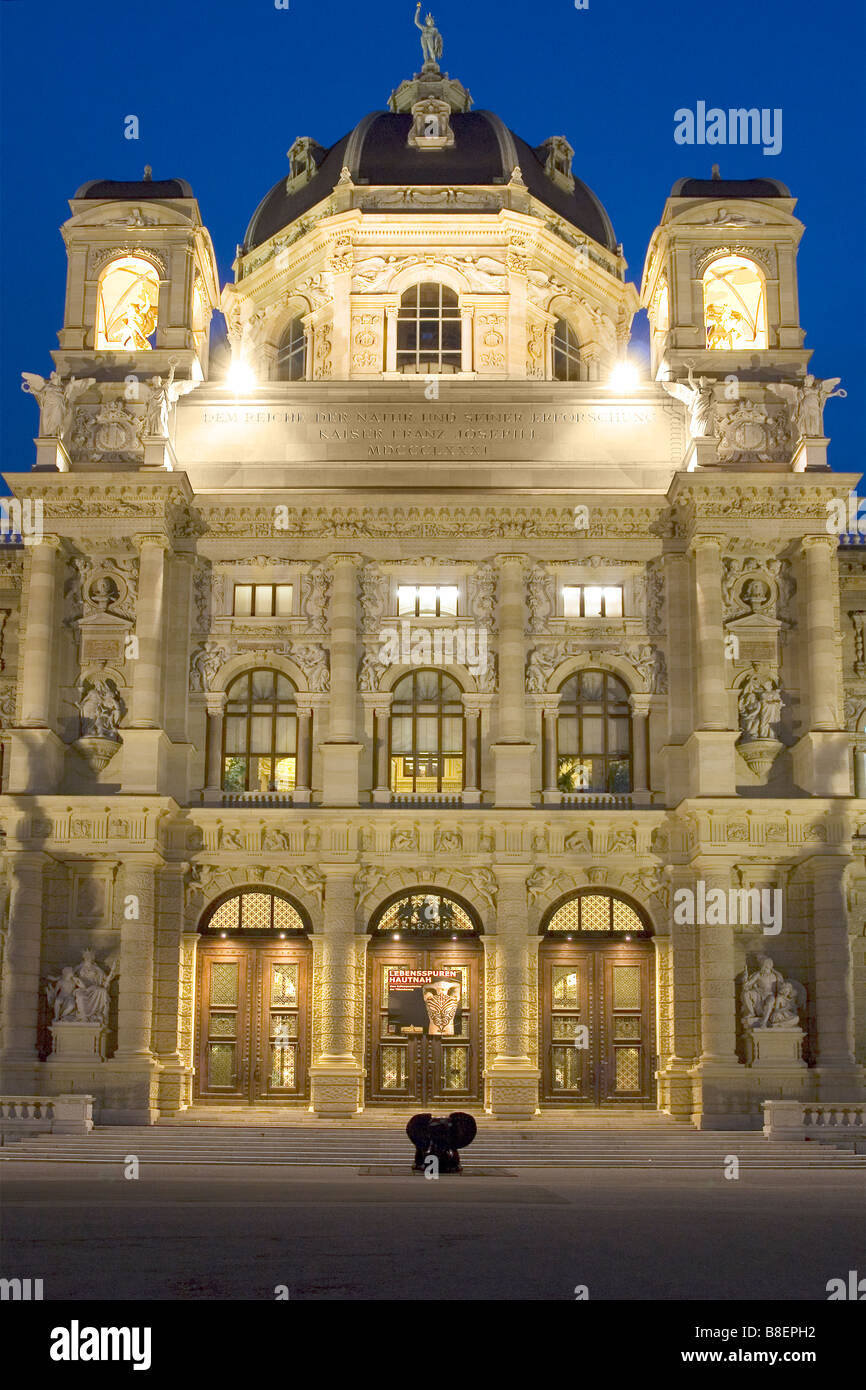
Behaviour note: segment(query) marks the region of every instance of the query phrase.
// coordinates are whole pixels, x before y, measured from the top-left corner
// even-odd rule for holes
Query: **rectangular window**
[[[398,615],[419,616],[457,616],[457,587],[445,585],[399,585],[397,590],[398,598]]]
[[[564,617],[620,617],[624,616],[623,603],[623,591],[621,586],[564,586],[562,590],[563,612]]]
[[[234,589],[234,599],[233,614],[239,617],[254,617],[292,616],[292,584],[235,584]]]

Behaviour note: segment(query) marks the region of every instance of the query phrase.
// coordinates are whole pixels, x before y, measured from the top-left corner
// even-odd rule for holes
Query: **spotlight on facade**
[[[618,392],[624,394],[636,389],[639,381],[639,374],[636,366],[624,357],[617,363],[612,372],[609,381],[609,388]]]
[[[247,393],[255,388],[256,382],[255,374],[249,364],[238,358],[232,362],[227,378],[227,385],[237,396]]]
[[[393,935],[392,939],[397,940],[401,937],[399,932],[394,932]]]

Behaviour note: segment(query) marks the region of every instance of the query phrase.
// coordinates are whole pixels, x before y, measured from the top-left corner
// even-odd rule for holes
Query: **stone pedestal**
[[[322,760],[322,806],[357,806],[359,799],[359,761],[363,746],[357,742],[327,742],[320,745]]]
[[[527,742],[513,743],[497,743],[492,746],[495,775],[495,788],[494,799],[497,807],[529,807],[532,803],[532,756],[534,745]]]
[[[851,779],[849,745],[849,735],[841,732],[812,731],[803,735],[791,750],[794,782],[806,793],[817,796],[837,796],[846,797],[851,795]]]
[[[538,1112],[538,1093],[540,1072],[525,1063],[511,1065],[507,1059],[497,1059],[484,1072],[487,1108],[494,1117],[500,1119],[530,1119]]]
[[[719,466],[718,452],[715,438],[711,436],[694,438],[689,440],[683,457],[682,467],[684,471],[689,472],[702,468],[715,467]]]
[[[757,776],[763,778],[767,776],[776,758],[784,746],[780,741],[774,738],[758,738],[745,741],[741,739],[737,745],[737,751],[750,769]]]
[[[687,757],[690,794],[696,796],[736,796],[736,770],[735,745],[738,735],[736,731],[699,731],[693,732],[684,745]]]
[[[312,1063],[310,1067],[311,1100],[309,1110],[320,1117],[350,1117],[363,1110],[363,1086],[366,1072],[354,1062],[345,1063],[322,1061]]]
[[[748,1066],[764,1069],[805,1069],[806,1064],[802,1059],[802,1047],[805,1034],[802,1028],[787,1028],[750,1029],[746,1031],[746,1039]]]
[[[800,472],[809,469],[825,469],[829,467],[828,463],[827,452],[829,441],[827,437],[800,438],[795,450],[791,466],[793,472]]]
[[[58,471],[65,472],[70,471],[70,460],[66,448],[59,438],[52,436],[44,436],[35,438],[36,454],[35,471]]]
[[[91,1062],[95,1059],[102,1061],[105,1057],[106,1027],[98,1022],[70,1021],[61,1021],[51,1025],[50,1030],[52,1037],[52,1056],[67,1061],[81,1059]]]

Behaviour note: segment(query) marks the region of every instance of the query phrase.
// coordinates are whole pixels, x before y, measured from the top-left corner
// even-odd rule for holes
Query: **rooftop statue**
[[[418,0],[414,21],[416,26],[421,32],[421,43],[425,68],[437,67],[443,52],[443,43],[442,36],[436,27],[432,13],[427,13],[423,25],[420,21],[421,4]]]

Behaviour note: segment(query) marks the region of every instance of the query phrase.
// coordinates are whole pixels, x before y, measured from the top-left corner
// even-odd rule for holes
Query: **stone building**
[[[195,1106],[280,1105],[335,1117],[377,1105],[469,1109],[518,1118],[583,1107],[656,1108],[703,1127],[754,1127],[768,1098],[853,1101],[863,1097],[866,877],[859,817],[866,821],[866,572],[857,546],[838,547],[856,477],[829,472],[822,409],[835,384],[812,380],[798,308],[796,199],[776,179],[681,178],[663,205],[637,295],[606,209],[572,171],[573,149],[561,135],[531,147],[440,68],[428,39],[423,68],[330,148],[305,136],[250,220],[229,285],[220,291],[213,246],[189,184],[177,179],[84,183],[69,204],[67,289],[52,378],[24,375],[42,410],[33,469],[8,473],[7,528],[23,538],[0,553],[4,868],[2,1042],[6,1094],[92,1093],[101,1123],[148,1123]],[[633,317],[643,304],[651,322],[651,371],[630,380],[627,351]],[[228,327],[232,370],[209,368],[211,316],[220,309]]]

